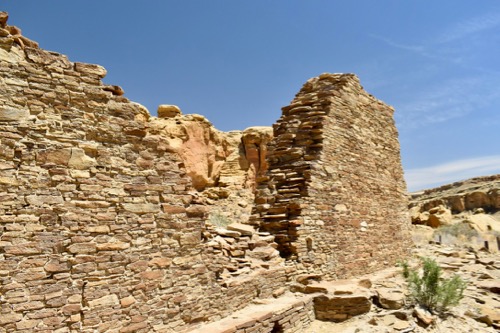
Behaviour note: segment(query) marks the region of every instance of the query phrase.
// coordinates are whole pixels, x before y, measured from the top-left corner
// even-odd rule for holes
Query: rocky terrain
[[[410,213],[413,224],[419,226],[422,233],[434,233],[438,236],[441,234],[441,242],[472,242],[479,246],[488,246],[491,251],[498,251],[500,244],[498,240],[500,233],[500,174],[474,178],[411,194],[410,206]]]
[[[413,264],[418,264],[418,257],[423,256],[433,258],[437,261],[445,273],[446,278],[456,273],[469,283],[463,298],[458,306],[451,308],[444,316],[433,315],[414,305],[409,302],[407,286],[401,275],[401,270],[396,268],[384,271],[366,277],[373,283],[370,289],[373,296],[370,311],[340,323],[315,321],[303,332],[314,333],[337,332],[342,333],[369,332],[377,333],[402,332],[496,332],[500,330],[500,255],[487,252],[465,246],[447,246],[436,244],[422,244],[417,245],[414,251]]]

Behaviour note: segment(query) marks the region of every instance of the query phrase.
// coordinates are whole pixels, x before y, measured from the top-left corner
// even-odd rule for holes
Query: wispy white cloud
[[[428,167],[405,170],[405,177],[409,191],[414,191],[432,187],[478,176],[482,176],[490,174],[500,173],[500,155],[488,156],[459,160]]]
[[[412,91],[405,91],[400,85],[394,86],[394,90],[403,92],[399,96],[401,103],[393,102],[397,110],[396,119],[400,128],[411,129],[420,128],[429,124],[439,123],[466,116],[474,112],[493,108],[500,103],[500,92],[497,88],[500,84],[500,74],[495,68],[491,68],[491,61],[489,57],[493,38],[491,32],[495,29],[500,28],[500,13],[489,13],[459,21],[424,39],[419,43],[408,44],[399,42],[387,37],[372,34],[371,37],[381,41],[391,47],[425,58],[423,63],[418,59],[412,58],[412,64],[418,65],[419,71],[412,67],[404,75],[405,82],[416,82],[419,86],[415,89],[412,83],[408,85]],[[468,73],[467,78],[462,73]],[[400,81],[401,77],[396,78]]]
[[[455,41],[461,39],[466,38],[479,33],[482,33],[486,31],[500,26],[500,13],[489,13],[484,15],[476,17],[471,18],[458,23],[456,25],[452,26],[444,31],[438,36],[437,41],[439,43],[447,43]]]
[[[408,128],[417,128],[429,124],[443,122],[456,118],[464,116],[488,104],[493,100],[497,99],[498,92],[494,90],[477,92],[476,87],[485,83],[486,77],[478,77],[444,81],[430,86],[420,92],[415,94],[412,98],[399,105],[394,105],[399,112],[396,115],[398,123],[401,127]]]
[[[420,53],[425,51],[425,49],[423,46],[415,45],[411,45],[399,43],[392,40],[386,37],[378,35],[373,34],[369,34],[370,37],[377,39],[384,42],[388,45],[399,49],[415,52]]]

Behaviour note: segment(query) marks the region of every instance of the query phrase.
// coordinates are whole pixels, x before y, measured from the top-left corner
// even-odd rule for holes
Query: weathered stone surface
[[[29,114],[28,110],[5,107],[0,107],[0,122],[18,122],[26,119],[29,115]]]
[[[107,73],[106,69],[100,65],[75,62],[74,65],[75,71],[85,75],[93,75],[101,79],[105,77]]]
[[[124,203],[122,205],[125,211],[126,211],[138,214],[142,214],[159,212],[160,208],[159,209],[158,205],[152,204],[142,203],[144,204],[134,204]]]
[[[401,308],[404,306],[404,302],[406,297],[402,290],[398,290],[385,288],[378,288],[377,291],[378,300],[380,304],[383,308],[396,310]]]
[[[120,304],[119,299],[116,295],[112,294],[114,295],[108,295],[88,302],[90,307],[107,306],[113,306],[118,305]]]
[[[174,105],[169,105],[163,104],[165,105],[159,105],[157,110],[158,116],[158,118],[173,118],[182,114],[180,109],[178,106]]]
[[[0,11],[0,27],[4,29],[6,26],[8,19],[8,13],[3,11]]]
[[[251,236],[254,232],[255,234],[255,229],[251,226],[250,225],[246,225],[239,223],[233,223],[229,225],[228,224],[227,229],[230,230],[237,231],[243,235],[247,235]]]

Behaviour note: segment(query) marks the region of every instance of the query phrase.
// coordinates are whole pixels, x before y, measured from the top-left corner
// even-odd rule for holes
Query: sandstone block
[[[236,231],[242,234],[242,235],[246,235],[250,236],[254,234],[256,232],[254,228],[252,226],[239,223],[232,223],[227,226],[227,229],[230,230]]]
[[[41,321],[42,320],[36,319],[29,320],[29,319],[27,320],[23,320],[19,322],[16,323],[16,326],[17,330],[30,330],[35,328]]]
[[[40,301],[30,301],[30,302],[15,304],[13,307],[14,311],[19,312],[32,310],[41,309],[44,307],[44,303],[43,303]]]
[[[205,216],[207,213],[207,209],[205,206],[199,205],[192,205],[186,209],[186,213],[188,217],[205,217]]]
[[[154,271],[150,271],[142,272],[140,275],[141,278],[147,280],[159,280],[163,278],[164,276],[164,272],[161,270],[152,270]]]
[[[421,307],[416,307],[414,310],[414,316],[416,316],[422,324],[426,327],[434,322],[435,319],[430,312],[425,309]]]
[[[71,315],[79,313],[81,310],[81,305],[79,304],[68,304],[62,307],[62,312],[66,315]]]
[[[12,186],[17,186],[19,185],[19,181],[14,177],[0,177],[0,184]]]
[[[63,149],[56,149],[41,151],[37,153],[36,159],[38,163],[43,164],[47,164],[51,163],[63,166],[67,166],[69,161],[71,157],[71,149],[67,148]]]
[[[201,234],[197,232],[195,233],[187,233],[182,235],[180,240],[180,244],[183,245],[191,245],[195,246],[195,245],[200,243],[201,239]]]
[[[34,62],[41,65],[51,65],[60,67],[66,69],[70,69],[73,67],[71,63],[66,56],[53,52],[46,51],[41,49],[33,48],[26,48],[25,51],[27,57]]]
[[[86,229],[88,232],[93,233],[101,233],[106,234],[110,232],[110,230],[109,226],[105,225],[100,225],[102,226],[87,226]]]
[[[155,213],[159,212],[160,210],[160,206],[156,204],[148,203],[139,204],[127,203],[123,203],[122,206],[124,210],[130,212],[138,214]]]
[[[177,116],[181,115],[181,111],[179,107],[175,105],[169,105],[163,104],[165,105],[159,105],[157,110],[158,114],[158,118],[173,118]]]
[[[30,195],[26,197],[26,201],[31,205],[37,206],[50,205],[60,204],[64,202],[64,200],[61,196],[41,195]]]
[[[0,315],[0,325],[4,325],[10,323],[12,323],[20,321],[23,317],[23,315],[19,313],[2,313],[2,315]]]
[[[70,270],[70,267],[68,263],[62,263],[56,260],[52,260],[48,262],[44,266],[45,271],[49,272],[50,273],[61,272],[65,272]]]
[[[106,76],[107,72],[107,70],[103,67],[99,65],[86,63],[74,62],[74,70],[85,75],[94,75],[102,79]]]
[[[27,243],[29,244],[21,244],[10,246],[6,246],[5,249],[5,253],[11,254],[22,255],[38,254],[42,252],[42,250],[37,244],[31,243]]]
[[[164,257],[160,258],[155,258],[149,261],[149,265],[153,265],[158,267],[163,268],[170,266],[172,262],[172,259]]]
[[[29,110],[11,108],[7,107],[0,107],[0,122],[17,122],[25,120],[29,115]]]
[[[130,248],[130,243],[122,242],[112,242],[110,243],[101,243],[97,244],[97,250],[100,251],[113,251],[126,250],[124,249]]]
[[[402,308],[404,305],[405,296],[403,292],[399,290],[393,290],[385,288],[381,288],[377,290],[378,298],[380,304],[383,308],[396,310]]]
[[[68,166],[75,169],[82,170],[88,169],[91,167],[96,165],[98,163],[95,159],[90,157],[86,155],[83,149],[77,148],[72,148],[70,157],[68,161]]]
[[[103,87],[104,92],[105,91],[108,91],[112,93],[113,95],[118,96],[122,96],[124,93],[124,91],[120,86],[116,85],[107,85]]]
[[[493,280],[481,281],[477,283],[477,286],[482,289],[485,289],[497,294],[500,294],[500,279],[495,279]]]
[[[133,304],[136,303],[136,299],[132,296],[127,296],[129,297],[122,298],[120,301],[121,306],[124,307],[128,307]]]
[[[110,307],[121,304],[120,303],[119,298],[114,294],[110,294],[112,295],[107,295],[97,299],[88,301],[89,306],[92,307],[96,307],[100,306],[105,307]]]
[[[216,228],[215,232],[219,235],[228,237],[239,238],[241,235],[241,233],[237,231],[232,230],[228,230],[224,228]]]
[[[74,243],[68,247],[68,251],[75,254],[81,254],[94,253],[97,251],[97,247],[95,243]]]
[[[147,322],[141,322],[137,323],[133,323],[121,328],[119,332],[122,333],[135,332],[142,329],[147,328],[148,326]]]

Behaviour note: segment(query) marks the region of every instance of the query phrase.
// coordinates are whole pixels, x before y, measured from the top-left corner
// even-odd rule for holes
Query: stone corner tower
[[[275,137],[269,147],[268,158],[269,168],[266,176],[260,179],[256,196],[252,222],[275,236],[281,256],[296,263],[298,270],[324,274],[332,278],[342,278],[370,272],[394,264],[397,259],[406,256],[411,245],[406,190],[400,158],[398,135],[393,118],[393,109],[364,91],[357,77],[352,74],[330,74],[326,73],[307,81],[291,103],[282,109],[282,116],[273,127]]]

